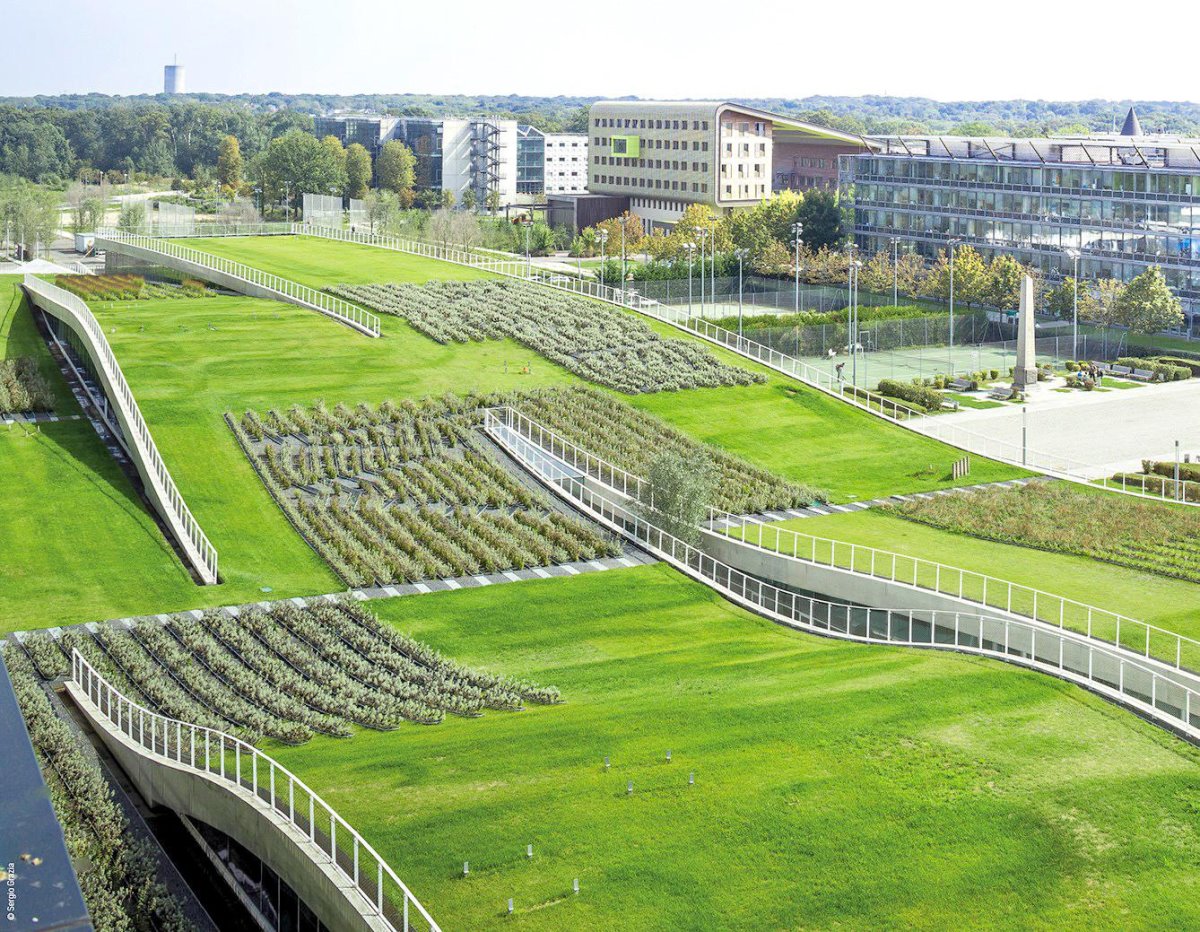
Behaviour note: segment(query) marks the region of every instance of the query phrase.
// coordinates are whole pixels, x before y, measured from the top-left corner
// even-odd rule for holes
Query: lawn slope
[[[1011,666],[947,653],[861,646],[801,635],[747,614],[663,566],[571,578],[399,599],[372,605],[383,617],[460,660],[558,685],[564,704],[427,728],[413,727],[274,750],[380,850],[445,928],[484,929],[515,923],[529,929],[1126,927],[1185,928],[1200,924],[1196,807],[1200,802],[1200,752],[1073,686]],[[509,896],[517,909],[512,921],[503,916]]]

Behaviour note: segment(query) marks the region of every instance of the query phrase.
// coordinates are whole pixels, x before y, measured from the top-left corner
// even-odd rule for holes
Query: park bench
[[[988,397],[995,400],[1004,401],[1010,400],[1014,395],[1014,390],[1009,387],[997,386],[991,390]]]
[[[963,391],[972,390],[974,386],[974,383],[966,379],[960,378],[955,378],[948,383],[949,388],[956,391]]]
[[[1113,368],[1112,365],[1106,362],[1099,362],[1094,364],[1097,370],[1102,373],[1111,373]]]
[[[1148,382],[1156,380],[1156,375],[1153,371],[1141,369],[1134,369],[1130,376],[1132,378]]]
[[[1133,371],[1130,367],[1119,365],[1115,365],[1111,367],[1111,373],[1116,376],[1128,378],[1132,375]]]

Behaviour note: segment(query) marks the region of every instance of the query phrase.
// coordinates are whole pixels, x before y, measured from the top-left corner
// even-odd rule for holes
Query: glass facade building
[[[546,147],[546,137],[542,132],[528,125],[517,125],[517,141],[516,182],[518,194],[536,195],[545,193]]]
[[[1153,265],[1158,265],[1196,327],[1200,327],[1200,141],[1149,137],[1059,138],[1015,140],[887,137],[879,140],[879,151],[840,159],[839,182],[852,196],[855,240],[867,255],[889,248],[894,236],[906,247],[932,259],[952,238],[973,246],[986,256],[1004,252],[1051,274],[1072,274],[1074,262],[1068,251],[1079,250],[1081,280],[1111,277],[1126,281]]]

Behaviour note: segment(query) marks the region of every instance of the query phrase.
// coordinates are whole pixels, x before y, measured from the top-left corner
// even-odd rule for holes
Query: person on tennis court
[[[843,370],[846,362],[839,362],[835,367],[838,382],[843,382]]]

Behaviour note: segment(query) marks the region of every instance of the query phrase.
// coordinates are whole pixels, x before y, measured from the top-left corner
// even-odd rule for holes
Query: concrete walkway
[[[1139,471],[1142,458],[1173,461],[1175,440],[1181,441],[1181,453],[1190,453],[1194,461],[1200,452],[1200,379],[1194,378],[1184,381],[1097,392],[1059,393],[1039,387],[1028,402],[1028,449],[1076,461],[1098,476],[1129,470]],[[962,411],[946,417],[953,425],[1019,449],[1022,441],[1022,407],[1008,404],[1002,408]],[[923,429],[919,419],[909,423],[915,430]]]
[[[1039,478],[1025,478],[944,489],[906,495],[901,494],[865,501],[842,504],[825,504],[793,509],[771,511],[750,515],[738,516],[736,520],[726,518],[713,522],[706,522],[705,526],[712,531],[732,527],[738,527],[751,522],[781,522],[790,519],[820,517],[832,514],[857,512],[884,505],[948,495],[962,494],[993,487],[1009,488],[1021,486],[1034,481],[1043,481]]]

